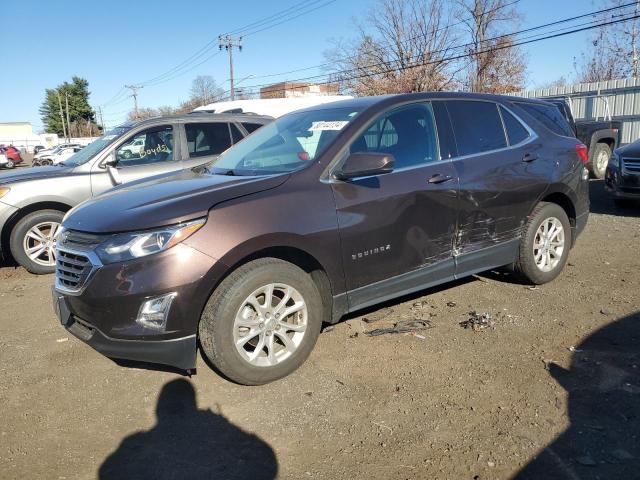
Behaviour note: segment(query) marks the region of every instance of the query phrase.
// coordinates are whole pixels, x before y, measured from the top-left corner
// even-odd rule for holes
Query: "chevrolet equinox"
[[[421,93],[347,100],[291,113],[262,128],[205,166],[121,187],[73,208],[66,216],[57,238],[54,306],[62,324],[72,334],[110,358],[163,364],[189,371],[195,370],[198,342],[208,362],[227,379],[243,384],[263,384],[290,374],[303,363],[313,349],[323,322],[336,323],[343,315],[383,301],[492,268],[508,266],[529,283],[542,284],[557,277],[588,218],[587,148],[578,142],[553,104],[511,97],[456,93]]]

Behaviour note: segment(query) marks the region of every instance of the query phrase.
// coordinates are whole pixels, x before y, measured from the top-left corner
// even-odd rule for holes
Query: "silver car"
[[[38,274],[52,273],[55,268],[55,251],[56,233],[66,212],[76,205],[118,185],[152,176],[194,167],[205,164],[258,128],[271,121],[271,117],[237,114],[191,114],[182,116],[156,118],[119,126],[56,166],[24,169],[0,173],[0,254],[6,259],[11,257],[30,272]],[[111,212],[104,211],[107,217]]]

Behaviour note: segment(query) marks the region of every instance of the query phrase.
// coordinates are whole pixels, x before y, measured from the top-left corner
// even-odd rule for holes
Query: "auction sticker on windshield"
[[[307,131],[317,131],[336,130],[340,130],[350,122],[347,121],[319,121],[311,123],[313,124]]]

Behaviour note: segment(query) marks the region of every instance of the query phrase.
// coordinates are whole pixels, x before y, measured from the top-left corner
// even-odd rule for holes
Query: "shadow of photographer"
[[[625,479],[640,478],[640,358],[640,311],[601,328],[592,334],[577,347],[572,359],[571,368],[567,370],[555,364],[550,364],[550,373],[568,393],[568,412],[571,424],[568,429],[542,451],[514,477],[519,480],[532,479]]]
[[[208,410],[197,409],[195,392],[191,383],[184,379],[178,379],[165,384],[159,395],[156,411],[157,423],[151,430],[134,433],[123,440],[115,452],[108,456],[99,469],[98,478],[103,479],[211,479],[273,479],[277,477],[278,465],[275,453],[269,445],[255,435],[245,432],[231,423],[225,418]]]

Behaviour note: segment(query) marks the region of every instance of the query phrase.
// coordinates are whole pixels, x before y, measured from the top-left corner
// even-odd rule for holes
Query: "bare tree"
[[[335,47],[324,55],[330,63],[331,79],[341,85],[342,89],[358,95],[375,95],[379,94],[451,89],[456,88],[456,63],[446,58],[452,52],[456,39],[451,27],[450,15],[443,0],[380,0],[369,12],[363,25],[358,26],[358,36],[352,43],[336,42]]]
[[[581,82],[590,82],[603,81],[632,76],[636,77],[640,75],[640,22],[636,18],[599,28],[591,39],[588,52],[583,52],[576,64],[577,80]],[[622,8],[610,11],[598,18],[604,22],[622,19],[621,15],[640,14],[640,0],[636,0],[635,8]],[[620,7],[631,2],[627,0],[607,0],[600,3],[601,8]]]
[[[523,89],[526,72],[526,61],[519,47],[515,46],[513,37],[505,33],[505,29],[513,31],[519,20],[519,14],[510,1],[506,0],[456,0],[458,7],[457,13],[466,35],[469,40],[467,52],[469,59],[464,82],[466,89],[478,92],[507,93]]]
[[[217,98],[222,96],[224,92],[221,88],[218,87],[213,77],[208,75],[200,75],[193,79],[190,90],[190,100],[198,104],[198,106],[208,104],[214,102]]]

